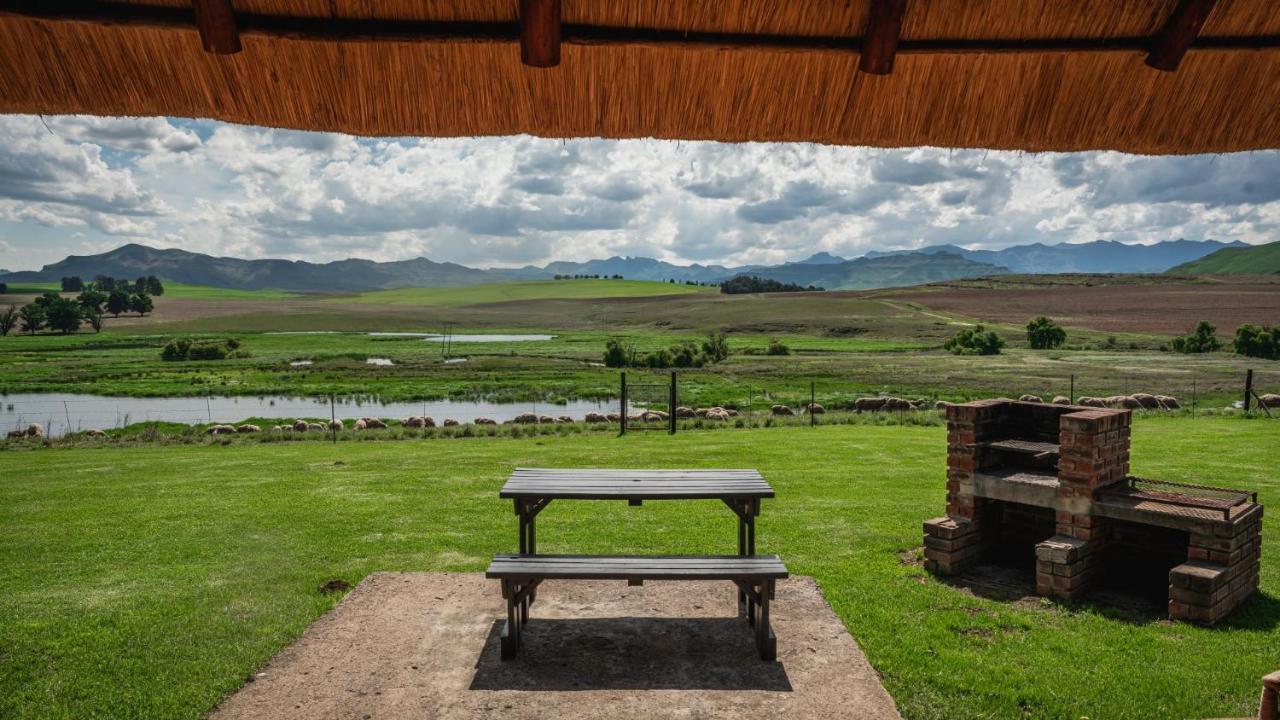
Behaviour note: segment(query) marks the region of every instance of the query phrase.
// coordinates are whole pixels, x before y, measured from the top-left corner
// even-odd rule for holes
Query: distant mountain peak
[[[845,258],[833,255],[825,251],[821,251],[815,253],[804,259],[790,264],[819,265],[839,264],[847,261]]]

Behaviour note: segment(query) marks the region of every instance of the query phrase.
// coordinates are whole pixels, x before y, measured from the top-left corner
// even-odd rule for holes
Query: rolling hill
[[[1167,271],[1171,274],[1280,274],[1280,242],[1272,242],[1267,244],[1254,246],[1225,248],[1197,260],[1181,264]]]
[[[449,288],[422,287],[372,291],[351,297],[334,298],[335,301],[395,305],[425,305],[458,306],[526,300],[646,297],[718,292],[714,287],[644,281],[608,279],[518,281]]]

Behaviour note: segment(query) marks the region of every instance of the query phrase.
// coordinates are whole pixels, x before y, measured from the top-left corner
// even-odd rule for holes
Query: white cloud
[[[1109,153],[1031,154],[924,148],[891,150],[798,144],[728,144],[666,141],[546,140],[527,137],[455,139],[376,139],[154,118],[50,117],[0,116],[0,227],[11,240],[0,265],[30,266],[83,246],[117,244],[123,238],[217,254],[323,260],[357,256],[383,260],[424,256],[477,265],[511,265],[632,253],[671,261],[732,264],[794,260],[819,250],[855,257],[863,252],[944,243],[996,248],[1014,244],[1112,239],[1147,242],[1178,237],[1270,241],[1280,225],[1280,153],[1148,158]]]

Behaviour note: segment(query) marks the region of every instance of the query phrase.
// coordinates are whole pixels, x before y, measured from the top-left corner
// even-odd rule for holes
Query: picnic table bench
[[[759,512],[761,499],[775,496],[772,489],[756,470],[626,470],[516,469],[500,492],[500,497],[513,500],[519,523],[519,554],[497,554],[485,575],[501,581],[503,598],[507,601],[507,618],[501,634],[502,659],[514,658],[539,584],[545,580],[613,579],[637,586],[647,580],[728,580],[739,587],[739,612],[755,630],[756,646],[763,660],[776,660],[776,639],[769,623],[769,606],[777,580],[787,577],[786,567],[777,556],[755,556],[755,519]],[[624,500],[638,506],[645,500],[716,499],[723,501],[738,517],[738,555],[640,556],[537,555],[536,516],[555,499],[596,500]]]

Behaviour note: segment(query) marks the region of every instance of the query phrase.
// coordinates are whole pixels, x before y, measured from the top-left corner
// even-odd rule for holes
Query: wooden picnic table
[[[774,490],[755,469],[703,469],[689,470],[516,468],[500,491],[500,498],[512,499],[519,522],[519,555],[497,555],[486,576],[501,580],[508,616],[502,632],[502,659],[513,658],[539,584],[546,579],[624,579],[635,586],[647,579],[731,579],[738,587],[739,611],[755,629],[757,647],[763,659],[776,659],[776,640],[769,624],[769,606],[776,580],[788,576],[785,566],[777,556],[760,557],[755,555],[755,519],[759,515],[761,499],[774,497]],[[736,556],[623,556],[537,555],[536,517],[550,502],[557,499],[588,500],[624,500],[635,506],[646,500],[715,499],[723,502],[738,516],[738,552]]]

